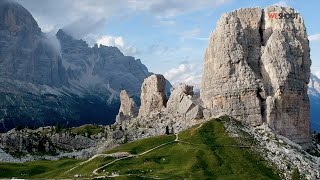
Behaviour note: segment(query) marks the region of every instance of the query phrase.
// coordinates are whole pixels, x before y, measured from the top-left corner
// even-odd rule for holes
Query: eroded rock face
[[[173,114],[177,113],[184,114],[188,112],[189,110],[195,106],[192,101],[191,98],[191,97],[193,94],[193,86],[191,86],[184,84],[180,84],[177,88],[173,90],[167,103],[167,107],[168,113],[172,113]]]
[[[121,103],[119,111],[119,115],[118,113],[116,120],[117,122],[122,121],[129,118],[136,117],[138,114],[138,108],[133,100],[124,89],[120,93],[120,99]]]
[[[266,122],[272,129],[298,143],[306,147],[310,141],[309,112],[309,99],[307,93],[307,84],[309,80],[310,72],[310,52],[306,31],[302,17],[298,14],[297,18],[283,19],[275,19],[270,16],[271,13],[295,13],[294,9],[274,6],[265,9],[253,8],[241,9],[230,13],[224,14],[218,22],[216,29],[212,34],[209,43],[205,56],[204,69],[201,91],[201,97],[206,107],[212,110],[212,115],[217,116],[225,114],[230,115],[243,122],[252,126],[256,126]]]
[[[195,119],[199,119],[203,118],[203,114],[202,112],[203,108],[196,103],[193,99],[194,92],[193,91],[193,86],[182,83],[178,87],[173,90],[168,101],[167,106],[167,111],[169,114],[176,115],[180,115],[184,116],[187,120]]]
[[[141,90],[141,106],[139,110],[139,117],[144,117],[148,116],[153,112],[158,112],[163,108],[166,106],[167,98],[166,99],[165,88],[166,80],[163,75],[159,75],[154,74],[156,75],[152,75],[145,79],[142,85]]]
[[[56,36],[61,45],[61,50],[62,62],[65,67],[70,82],[74,84],[79,85],[87,89],[89,88],[99,92],[104,91],[117,92],[117,95],[123,88],[131,95],[139,97],[140,93],[140,88],[143,80],[151,74],[145,65],[140,62],[142,61],[133,57],[124,55],[117,47],[113,47],[101,45],[96,45],[91,48],[85,41],[76,39],[63,30],[60,29],[57,33]],[[101,97],[105,92],[100,95]]]
[[[38,84],[43,84],[45,85],[59,87],[67,84],[67,80],[61,58],[59,54],[52,46],[44,33],[42,33],[37,23],[26,9],[17,3],[8,1],[0,1],[0,37],[1,41],[0,52],[0,78],[7,78],[13,80],[18,80]]]
[[[262,123],[261,108],[258,93],[258,88],[259,84],[256,80],[256,76],[255,72],[260,70],[256,67],[251,67],[250,65],[257,61],[257,57],[253,57],[257,52],[256,48],[260,46],[259,26],[262,12],[259,8],[250,10],[246,8],[243,13],[241,10],[226,14],[218,21],[216,31],[212,33],[210,40],[208,49],[206,50],[201,92],[201,97],[206,107],[213,110],[213,115],[218,116],[226,114],[233,116],[248,124],[255,125]],[[246,36],[245,32],[255,32],[249,34],[253,36],[255,34],[258,36],[254,37]],[[246,24],[246,31],[243,27],[240,19],[243,15],[243,24]],[[250,39],[254,39],[254,41],[249,41]],[[249,42],[252,44],[250,44],[251,50],[249,47]]]

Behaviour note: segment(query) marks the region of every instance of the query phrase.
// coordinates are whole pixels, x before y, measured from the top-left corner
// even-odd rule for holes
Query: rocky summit
[[[300,144],[304,147],[308,147],[310,142],[310,110],[309,100],[307,92],[311,65],[309,44],[303,19],[299,14],[293,18],[274,18],[271,13],[283,13],[288,14],[295,13],[294,9],[285,7],[273,6],[264,9],[256,8],[252,8],[240,9],[223,15],[218,22],[215,30],[211,35],[208,47],[205,54],[204,67],[201,89],[201,98],[208,109],[210,109],[213,116],[217,116],[225,114],[230,115],[246,124],[256,126],[266,123],[271,128],[280,134],[289,138],[293,141]]]
[[[122,121],[126,119],[132,118],[137,116],[139,111],[139,110],[135,102],[134,101],[128,94],[125,90],[122,90],[120,93],[120,100],[121,104],[120,107],[119,112],[116,118],[116,122],[120,123]]]

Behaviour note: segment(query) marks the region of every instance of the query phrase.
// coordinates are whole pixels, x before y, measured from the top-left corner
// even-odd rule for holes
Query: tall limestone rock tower
[[[230,115],[248,125],[255,126],[266,123],[274,130],[306,148],[308,147],[310,140],[310,134],[309,99],[307,93],[311,62],[310,57],[310,50],[303,18],[291,8],[272,6],[265,9],[255,8],[240,9],[230,13],[224,14],[218,22],[215,30],[211,35],[208,47],[205,54],[203,78],[202,76],[201,98],[207,108],[211,109],[214,116],[217,116],[225,114]]]
[[[141,88],[141,105],[139,111],[139,117],[146,117],[150,115],[155,112],[159,112],[160,110],[166,106],[167,99],[165,94],[166,80],[163,75],[155,74],[153,74],[144,80],[144,81]]]

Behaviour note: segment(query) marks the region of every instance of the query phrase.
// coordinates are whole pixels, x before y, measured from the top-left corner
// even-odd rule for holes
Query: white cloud
[[[320,34],[313,34],[315,35],[311,35],[308,37],[310,41],[319,41],[320,39]]]
[[[130,45],[126,44],[123,38],[124,37],[119,36],[115,37],[114,36],[110,36],[104,35],[106,36],[102,36],[97,39],[96,42],[98,45],[102,44],[102,45],[118,47],[121,51],[122,52],[126,55],[134,56],[135,55],[139,54],[139,51],[134,47]]]
[[[18,2],[28,9],[37,20],[41,28],[47,31],[52,31],[57,25],[59,28],[81,21],[84,29],[87,24],[81,19],[90,19],[92,25],[99,22],[106,22],[111,17],[115,17],[125,16],[129,17],[138,12],[145,12],[157,18],[168,18],[204,9],[214,8],[231,0],[203,0],[199,1],[189,0],[116,0],[76,0],[78,1],[68,0],[16,0]],[[175,23],[169,20],[161,22],[167,25],[172,25]],[[87,30],[94,29],[89,27]],[[79,29],[75,30],[79,32]]]
[[[284,7],[289,7],[289,5],[288,1],[284,0],[282,0],[277,3],[273,5],[276,5]]]
[[[101,18],[97,19],[86,16],[79,19],[63,27],[63,30],[74,37],[78,39],[80,39],[86,36],[91,33],[95,33],[100,29],[101,29],[105,26],[106,22],[106,20],[105,18]]]
[[[184,63],[182,65],[181,63],[178,67],[170,69],[170,70],[164,73],[165,78],[169,80],[172,84],[174,86],[176,86],[180,84],[180,83],[184,83],[195,86],[195,88],[199,88],[200,87],[201,79],[201,71],[198,71],[196,70],[197,68],[196,64],[192,64]]]

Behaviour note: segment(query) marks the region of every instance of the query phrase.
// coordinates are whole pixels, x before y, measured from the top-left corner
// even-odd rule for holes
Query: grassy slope
[[[249,148],[244,148],[225,146],[226,145],[237,145],[236,141],[225,133],[223,123],[218,121],[211,121],[206,123],[200,128],[195,127],[183,132],[179,136],[179,140],[185,142],[182,142],[171,144],[142,156],[135,158],[119,161],[111,166],[105,168],[103,172],[117,172],[120,174],[133,174],[142,177],[155,177],[175,179],[191,178],[194,179],[204,179],[208,178],[217,179],[280,179],[260,156],[254,153]],[[118,151],[122,151],[121,146]]]
[[[104,128],[103,126],[93,125],[83,125],[83,126],[71,128],[71,133],[75,134],[84,135],[87,133],[87,134],[92,135],[98,134],[100,132],[104,132]]]
[[[225,133],[223,123],[219,121],[214,120],[206,123],[201,128],[195,127],[191,128],[179,134],[179,140],[184,142],[177,142],[169,144],[144,155],[119,161],[118,161],[99,172],[99,175],[109,175],[113,172],[117,172],[121,175],[117,179],[132,179],[144,177],[155,177],[175,179],[191,178],[192,179],[204,179],[208,178],[213,179],[280,179],[260,156],[256,154],[249,149],[229,146],[227,145],[237,145],[238,140],[231,138]],[[107,158],[99,157],[90,162],[78,167],[69,173],[63,174],[64,170],[59,169],[62,167],[69,169],[78,162],[74,160],[61,160],[51,164],[50,168],[39,168],[45,169],[46,173],[40,172],[34,172],[33,175],[25,176],[18,176],[15,170],[23,168],[33,170],[42,162],[33,162],[33,165],[24,166],[28,163],[20,164],[0,164],[0,177],[48,177],[68,177],[72,178],[74,174],[80,174],[84,177],[90,177],[91,172],[96,168],[113,160],[112,158]],[[176,138],[173,136],[157,136],[126,144],[107,152],[107,153],[116,152],[129,152],[133,154],[138,154],[163,143],[171,142]],[[69,164],[62,166],[63,162]],[[60,171],[53,172],[58,169]]]
[[[132,154],[138,154],[157,146],[167,142],[173,141],[175,140],[175,136],[173,135],[162,135],[154,137],[140,140],[117,147],[111,150],[106,152],[108,155],[108,153],[121,152],[128,152]]]
[[[28,162],[20,164],[14,163],[0,163],[0,177],[3,178],[10,178],[14,177],[19,178],[28,178],[53,177],[62,172],[72,167],[81,161],[73,159],[60,159],[62,160],[54,161],[40,161]]]

